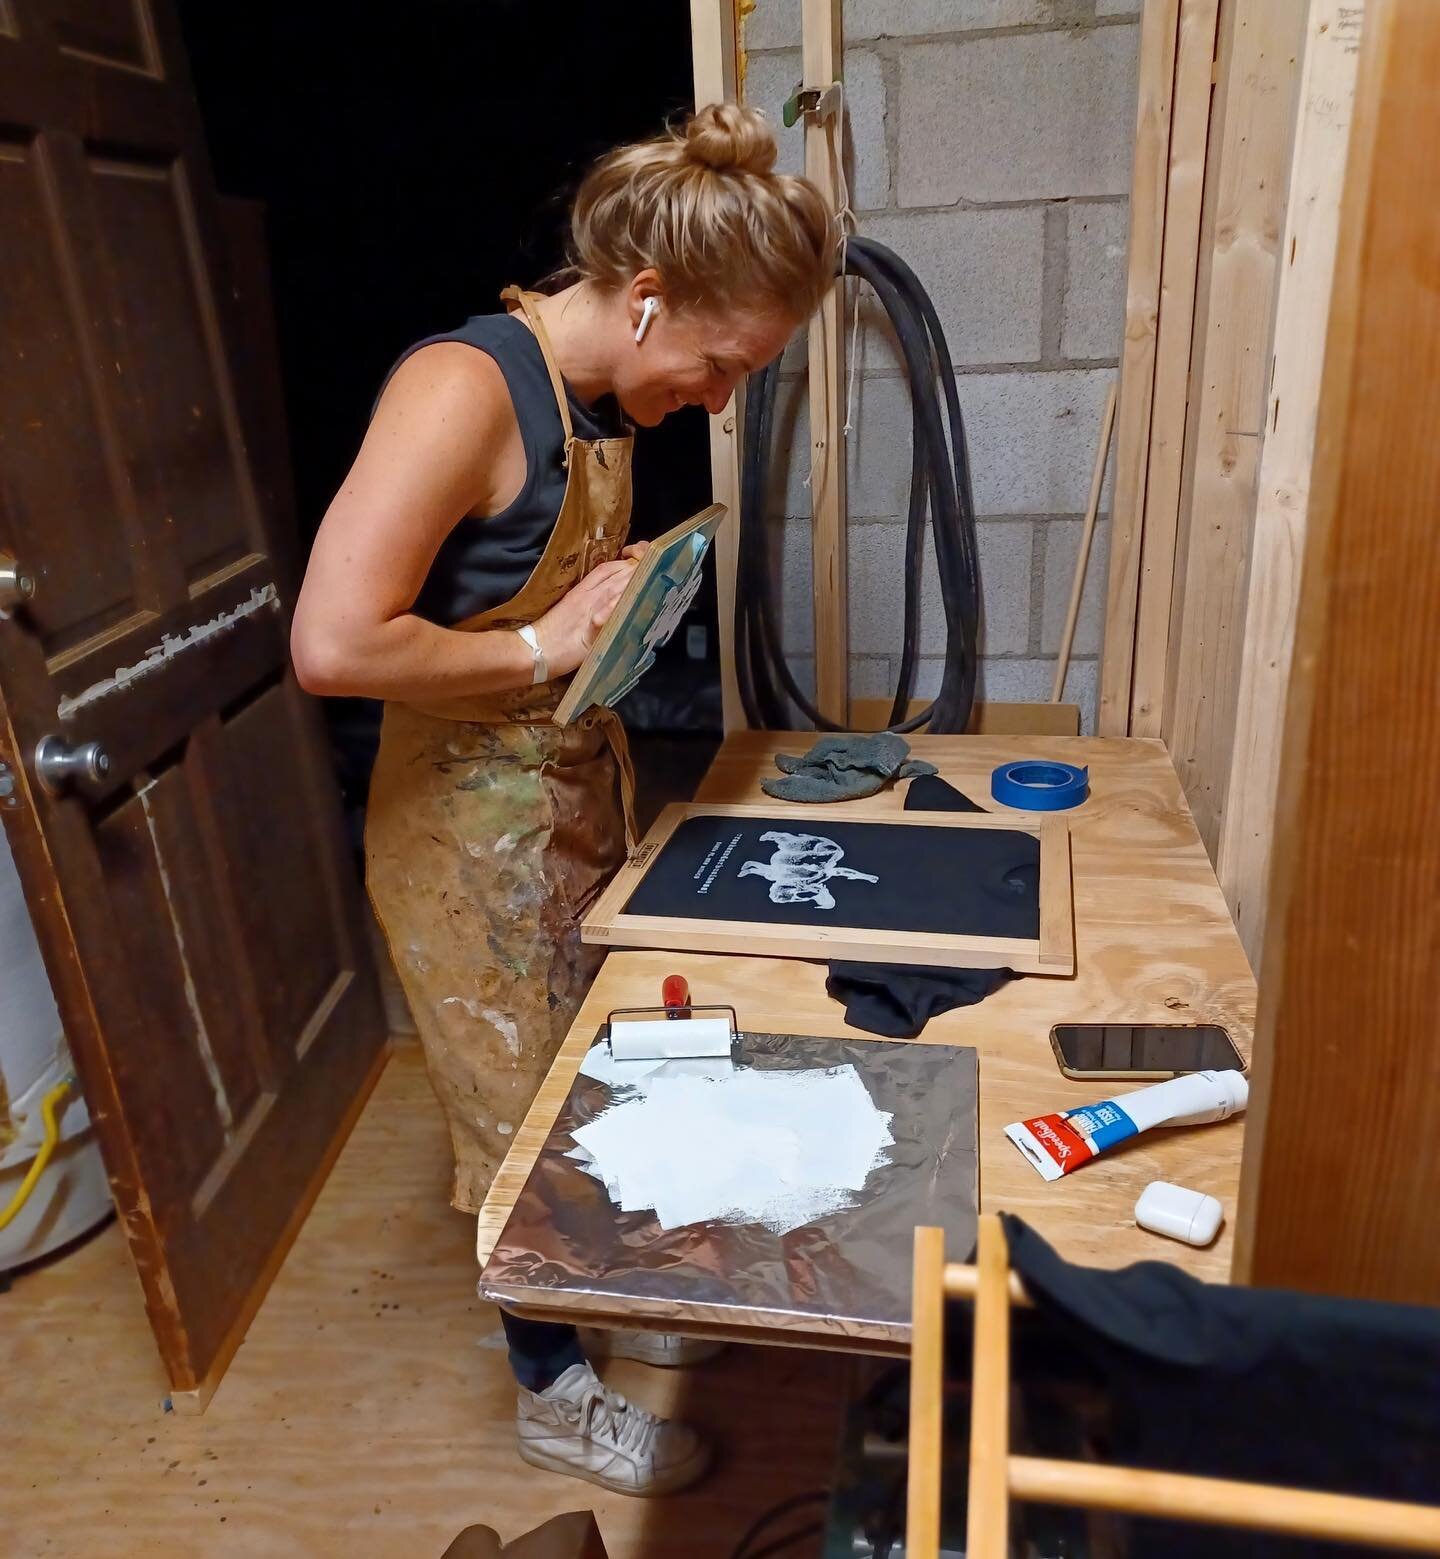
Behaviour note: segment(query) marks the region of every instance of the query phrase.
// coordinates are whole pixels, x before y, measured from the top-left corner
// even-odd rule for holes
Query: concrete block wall
[[[945,327],[967,425],[979,525],[984,607],[981,697],[1037,702],[1049,698],[1106,390],[1116,377],[1123,330],[1127,204],[1133,137],[1140,0],[847,0],[844,7],[849,186],[859,232],[898,251],[929,290]],[[910,414],[902,360],[877,310],[862,305],[863,341],[849,446],[851,683],[854,696],[884,696],[893,689],[900,648],[904,524],[909,490]],[[814,684],[807,466],[808,436],[803,341],[787,355],[776,436],[790,440],[790,463],[777,462],[768,505],[783,583],[784,634],[799,680]],[[781,128],[779,111],[800,77],[800,0],[761,0],[746,22],[746,100],[771,112],[787,170],[803,169],[802,130]],[[1108,479],[1066,691],[1093,732],[1108,539]],[[918,694],[929,697],[939,685],[945,621],[933,555],[926,562]]]

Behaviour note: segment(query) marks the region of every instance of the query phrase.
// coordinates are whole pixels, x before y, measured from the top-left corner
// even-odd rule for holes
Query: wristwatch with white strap
[[[527,624],[515,630],[531,651],[533,663],[532,685],[541,685],[549,680],[548,666],[534,627]]]

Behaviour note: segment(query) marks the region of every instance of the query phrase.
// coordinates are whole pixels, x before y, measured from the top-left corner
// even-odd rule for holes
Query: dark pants
[[[500,1315],[509,1350],[509,1357],[517,1383],[533,1392],[543,1392],[574,1364],[585,1362],[585,1355],[581,1347],[576,1329],[572,1326],[520,1318],[501,1309]]]

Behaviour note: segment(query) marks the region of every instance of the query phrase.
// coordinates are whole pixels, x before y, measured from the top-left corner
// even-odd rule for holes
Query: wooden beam
[[[1155,370],[1171,122],[1180,0],[1145,0],[1140,30],[1136,127],[1130,196],[1126,310],[1116,437],[1116,467],[1098,717],[1099,735],[1128,735],[1144,504]]]
[[[1190,373],[1202,202],[1206,167],[1219,0],[1181,0],[1168,168],[1156,364],[1145,483],[1129,730],[1132,735],[1158,737],[1165,680]]]
[[[1010,1358],[1009,1268],[1007,1243],[999,1215],[983,1213],[979,1220],[976,1260],[977,1280],[973,1326],[972,1392],[966,1554],[971,1559],[1005,1559],[1010,1552],[1008,1487]]]
[[[1108,456],[1116,404],[1116,385],[1112,382],[1108,389],[1092,476],[1092,481],[1078,547],[1071,594],[1057,656],[1052,686],[1051,704],[1060,704],[1066,682],[1075,632],[1081,607]]]
[[[1242,1281],[1410,1303],[1440,1304],[1440,1246],[1434,1216],[1440,1200],[1440,1050],[1436,1042],[1435,951],[1440,939],[1440,676],[1440,556],[1435,521],[1440,502],[1440,181],[1440,8],[1431,0],[1368,0],[1341,217],[1280,778],[1261,1000],[1237,1226],[1236,1275]]]
[[[1253,968],[1259,974],[1276,789],[1310,486],[1310,477],[1364,0],[1314,0],[1308,23],[1282,255],[1264,449],[1261,456],[1233,752],[1219,845],[1217,871]]]
[[[1440,1508],[1423,1505],[1164,1472],[1018,1456],[1009,1460],[1009,1489],[1016,1499],[1212,1525],[1423,1553],[1440,1553]]]
[[[812,561],[814,588],[816,703],[821,712],[844,727],[847,723],[849,670],[845,414],[845,361],[843,327],[843,284],[837,280],[809,325],[810,488],[812,511]],[[840,0],[802,0],[802,86],[822,90],[843,79],[843,32]],[[838,211],[845,182],[843,170],[845,115],[838,110],[830,117],[808,116],[805,123],[805,172]]]
[[[722,413],[710,417],[710,446],[713,501],[725,504],[728,513],[716,536],[713,548],[717,581],[717,625],[724,731],[728,733],[747,726],[737,679],[734,636],[736,591],[739,558],[740,480],[745,388],[742,382]],[[742,100],[739,66],[740,51],[735,0],[690,0],[695,105],[697,109],[714,102]]]
[[[917,1227],[914,1236],[906,1529],[905,1552],[913,1559],[938,1559],[940,1538],[944,1362],[944,1230],[936,1227]]]
[[[1268,367],[1300,53],[1310,0],[1225,0],[1221,14],[1218,75],[1201,232],[1201,256],[1164,703],[1160,725],[1202,836],[1214,858],[1229,775],[1242,646],[1247,564],[1264,423]]]

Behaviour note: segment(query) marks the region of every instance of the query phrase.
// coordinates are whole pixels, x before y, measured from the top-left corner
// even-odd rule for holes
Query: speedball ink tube
[[[1084,1163],[1140,1132],[1162,1125],[1179,1126],[1221,1121],[1246,1108],[1249,1084],[1239,1071],[1202,1071],[1177,1077],[1112,1099],[1074,1109],[1043,1115],[1004,1127],[1006,1134],[1048,1182],[1081,1168]]]

